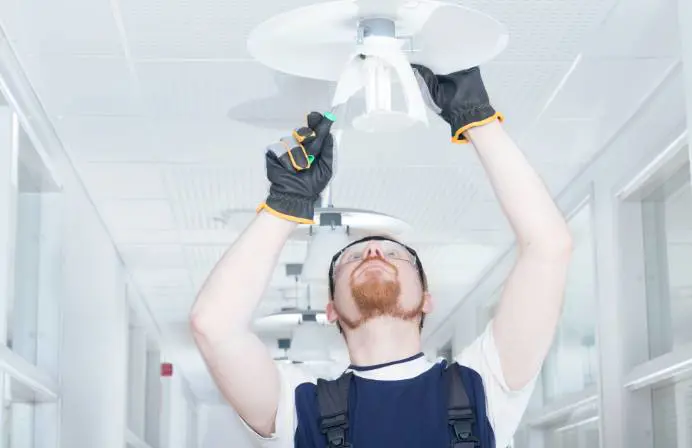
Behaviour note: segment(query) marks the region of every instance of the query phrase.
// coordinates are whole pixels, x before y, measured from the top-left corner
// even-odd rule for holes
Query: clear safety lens
[[[366,255],[366,250],[369,245],[377,245],[381,250],[385,258],[389,260],[397,260],[404,261],[415,264],[414,256],[403,246],[397,242],[386,240],[381,240],[377,241],[364,241],[348,248],[339,258],[336,262],[337,266],[349,263],[361,261]]]

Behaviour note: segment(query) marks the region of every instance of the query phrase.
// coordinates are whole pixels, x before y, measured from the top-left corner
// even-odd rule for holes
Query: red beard
[[[340,315],[340,319],[349,329],[354,329],[371,319],[378,316],[388,316],[405,320],[411,320],[420,315],[424,304],[422,299],[418,306],[412,310],[405,310],[401,308],[398,300],[401,293],[397,267],[382,258],[369,258],[362,261],[353,271],[350,277],[350,286],[355,303],[360,313],[360,317],[355,321]],[[393,279],[386,279],[379,273],[375,271],[362,273],[363,265],[375,260],[383,264],[385,268],[394,273]],[[358,276],[365,276],[365,280],[356,281]]]

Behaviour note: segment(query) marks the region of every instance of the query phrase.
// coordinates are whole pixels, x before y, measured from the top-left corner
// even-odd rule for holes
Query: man
[[[482,447],[508,446],[526,408],[543,361],[551,345],[560,314],[572,241],[566,222],[536,173],[502,127],[502,117],[490,104],[478,67],[441,77],[421,65],[413,66],[429,106],[450,124],[454,143],[473,142],[460,150],[475,149],[517,238],[518,259],[504,286],[496,314],[483,333],[454,359],[482,379],[481,396],[472,398],[480,416],[475,428],[489,432]],[[324,447],[328,445],[319,422],[320,414],[314,379],[301,377],[293,368],[276,366],[263,343],[250,330],[251,318],[275,267],[280,251],[297,224],[312,222],[315,201],[332,177],[332,138],[329,132],[331,122],[319,113],[309,114],[307,125],[267,150],[267,174],[272,186],[254,221],[224,254],[202,288],[190,316],[195,340],[221,392],[241,417],[256,442],[267,447]],[[338,324],[344,336],[352,363],[348,409],[349,420],[348,441],[356,447],[424,447],[449,446],[446,418],[447,399],[440,378],[445,367],[422,358],[420,329],[424,315],[432,310],[433,299],[429,293],[421,263],[413,250],[386,238],[372,238],[353,244],[337,254],[329,271],[332,296],[326,311],[330,321]]]

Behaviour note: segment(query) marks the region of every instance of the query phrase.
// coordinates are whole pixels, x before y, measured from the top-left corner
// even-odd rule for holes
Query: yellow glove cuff
[[[256,213],[260,213],[263,210],[279,218],[301,224],[315,224],[315,221],[307,219],[296,217],[289,215],[283,213],[273,209],[265,203],[261,203],[256,209]]]
[[[496,120],[503,122],[505,117],[500,112],[496,112],[495,114],[487,118],[480,121],[470,123],[464,126],[457,130],[452,138],[452,143],[459,144],[465,144],[470,142],[463,134],[470,129],[476,127],[482,126],[490,123]]]

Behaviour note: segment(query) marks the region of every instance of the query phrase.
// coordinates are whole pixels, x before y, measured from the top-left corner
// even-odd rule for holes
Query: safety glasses
[[[415,250],[393,239],[382,236],[369,236],[353,242],[348,245],[335,254],[332,258],[329,269],[329,278],[330,294],[333,298],[335,288],[334,281],[334,273],[337,267],[347,264],[362,261],[363,253],[369,241],[380,241],[380,245],[385,258],[392,260],[396,260],[408,262],[415,266],[424,289],[427,290],[427,283],[424,271],[418,255]]]

